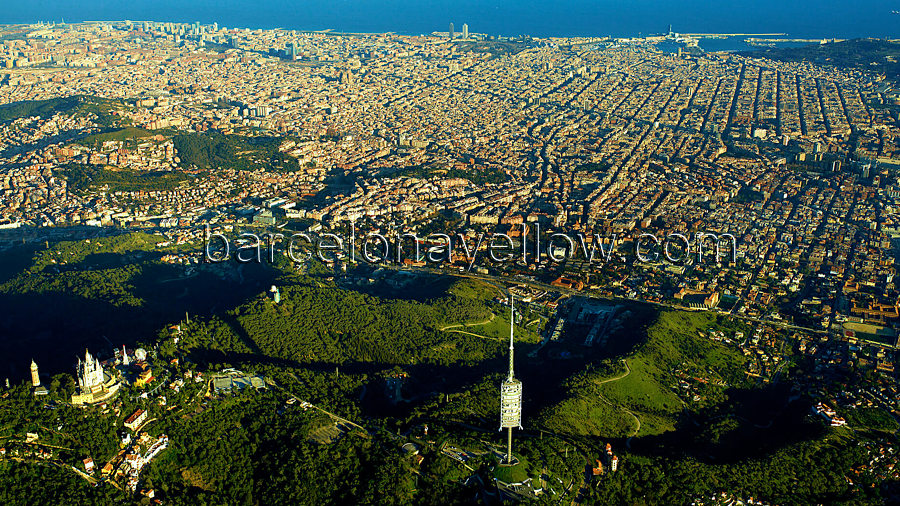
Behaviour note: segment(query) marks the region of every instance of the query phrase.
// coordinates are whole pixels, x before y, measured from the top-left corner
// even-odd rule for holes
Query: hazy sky
[[[458,31],[465,22],[472,32],[508,35],[525,33],[537,35],[632,35],[662,32],[670,22],[677,32],[785,32],[798,36],[823,37],[856,37],[861,36],[900,37],[900,15],[892,14],[892,9],[900,10],[900,1],[835,1],[749,0],[740,2],[724,0],[687,0],[676,2],[594,0],[519,0],[454,0],[399,1],[395,0],[266,0],[254,2],[243,0],[13,0],[7,0],[0,10],[0,23],[30,22],[40,20],[139,20],[216,22],[225,26],[319,29],[330,28],[346,31],[392,31],[420,33],[446,29],[449,22],[454,22]]]

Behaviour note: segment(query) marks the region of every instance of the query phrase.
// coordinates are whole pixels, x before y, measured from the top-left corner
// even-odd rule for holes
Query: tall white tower
[[[30,367],[32,384],[34,388],[40,386],[40,380],[39,376],[38,367],[35,361],[33,360]]]
[[[514,345],[513,334],[515,314],[513,296],[511,292],[510,297],[511,314],[510,329],[509,356],[509,371],[507,379],[502,383],[500,388],[501,398],[501,411],[500,430],[506,428],[508,431],[507,464],[512,464],[512,430],[515,426],[521,429],[522,398],[523,392],[522,383],[514,377]]]
[[[462,35],[463,39],[468,39],[469,35],[468,29],[468,25],[464,23],[462,27]]]

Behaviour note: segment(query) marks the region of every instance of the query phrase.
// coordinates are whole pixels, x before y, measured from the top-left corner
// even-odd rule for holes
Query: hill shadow
[[[45,293],[41,294],[0,294],[0,305],[3,309],[0,319],[0,371],[5,371],[13,382],[26,377],[30,360],[35,359],[44,373],[68,372],[72,370],[76,355],[83,353],[86,346],[94,350],[109,349],[114,345],[133,342],[137,333],[144,329],[146,316],[139,307],[117,307],[110,303],[61,293]],[[106,341],[105,336],[112,339],[112,343]]]
[[[669,455],[688,455],[704,463],[732,463],[768,456],[783,448],[802,442],[821,439],[827,430],[822,422],[809,417],[810,401],[792,395],[787,385],[769,385],[761,388],[737,389],[728,390],[728,400],[718,405],[694,412],[683,412],[675,430],[664,434],[634,438],[631,443],[632,452],[641,454],[662,456]]]
[[[115,305],[106,301],[87,298],[67,292],[19,293],[0,293],[0,376],[8,376],[12,382],[26,378],[30,360],[35,358],[44,373],[71,372],[76,357],[87,347],[101,358],[108,356],[114,347],[152,340],[164,326],[182,320],[186,313],[197,315],[217,314],[235,306],[247,298],[260,292],[276,278],[278,273],[266,265],[247,264],[238,276],[229,278],[210,271],[198,271],[186,277],[182,267],[157,263],[140,263],[140,272],[128,280],[128,292],[144,301],[141,306]],[[110,262],[117,263],[115,255],[97,254],[86,263],[109,267]]]
[[[39,246],[33,243],[27,243],[29,244],[19,245],[0,251],[0,284],[5,283],[30,266],[34,255],[39,248]]]

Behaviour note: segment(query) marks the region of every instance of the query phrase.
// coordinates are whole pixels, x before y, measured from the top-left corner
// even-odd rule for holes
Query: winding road
[[[466,323],[458,324],[449,324],[439,328],[438,330],[443,331],[448,330],[461,327],[467,327],[483,325],[490,323],[494,319],[496,315],[492,312],[491,315],[488,319],[481,322]]]
[[[470,327],[484,325],[490,323],[495,318],[495,314],[491,312],[491,316],[486,321],[461,324],[449,324],[439,328],[440,331],[454,332],[489,340],[497,340],[497,339],[458,329],[461,327]]]
[[[618,406],[602,395],[598,394],[599,398],[611,406],[618,408],[632,416],[636,423],[636,427],[632,433],[628,437],[626,441],[626,447],[630,448],[631,439],[639,433],[641,426],[641,422],[638,416],[628,409],[622,406]],[[597,383],[599,385],[621,380],[628,376],[631,372],[626,359],[622,358],[621,361],[625,366],[626,370],[623,374],[602,380]]]
[[[622,375],[605,379],[596,383],[600,385],[611,382],[620,380],[628,376],[631,372],[626,359],[621,359],[621,362],[625,365],[626,371]]]

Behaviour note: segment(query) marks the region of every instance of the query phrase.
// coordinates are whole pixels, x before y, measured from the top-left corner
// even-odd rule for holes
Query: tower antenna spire
[[[514,322],[515,318],[514,301],[514,296],[510,291],[510,304],[511,308],[510,327],[509,350],[509,371],[508,380],[514,380]]]

